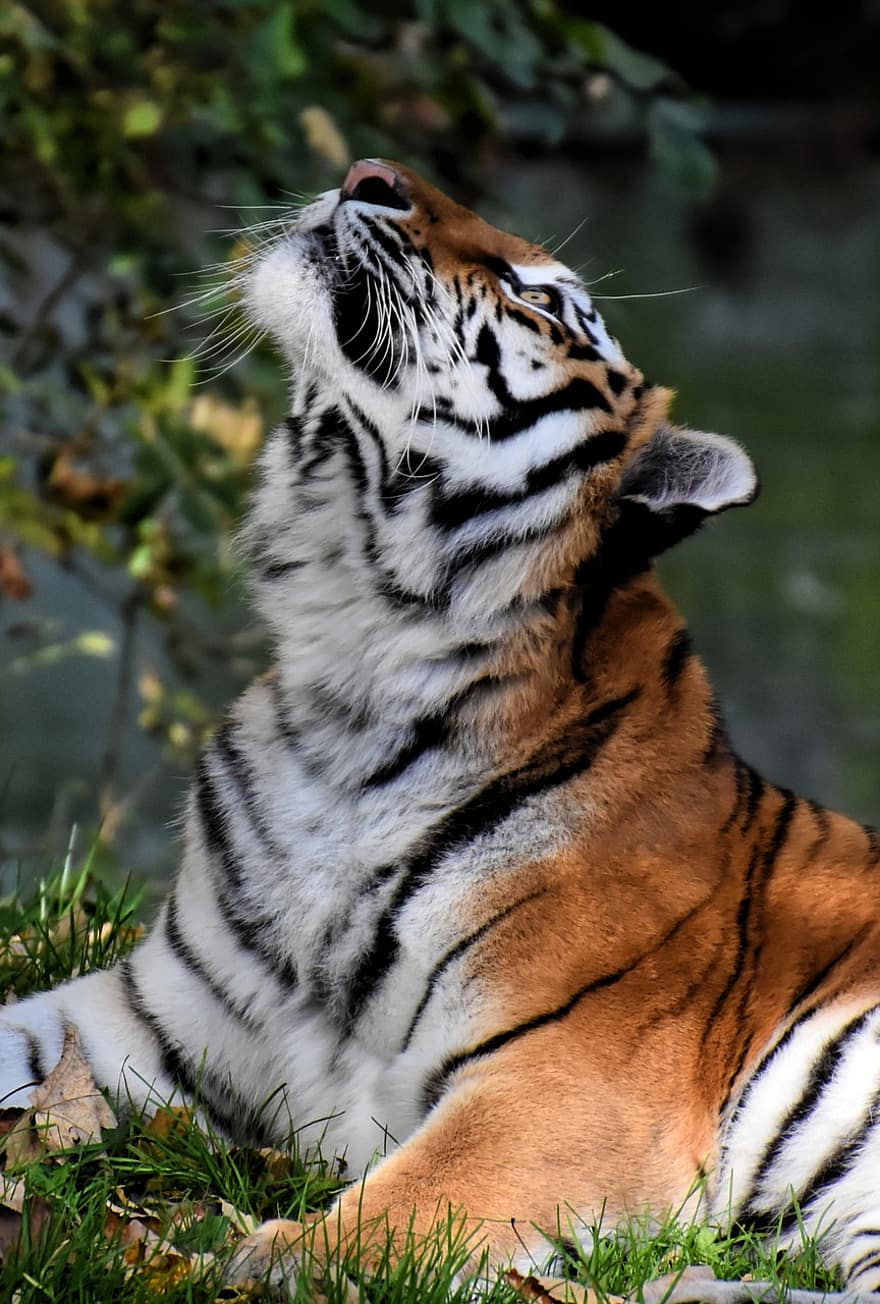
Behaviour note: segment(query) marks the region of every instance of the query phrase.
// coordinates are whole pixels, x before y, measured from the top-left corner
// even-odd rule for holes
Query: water
[[[594,286],[598,297],[698,288],[666,297],[597,300],[629,357],[652,379],[677,388],[676,420],[740,438],[753,455],[763,482],[759,502],[721,517],[662,561],[662,576],[690,622],[725,709],[735,743],[768,777],[864,820],[880,822],[880,392],[877,357],[880,340],[880,167],[863,165],[834,173],[742,160],[728,176],[732,199],[711,245],[694,243],[689,208],[668,195],[640,167],[587,170],[556,161],[511,169],[492,180],[500,201],[482,206],[487,216],[534,238],[562,239],[586,216],[586,222],[565,247],[564,256],[591,280],[619,267],[622,274]],[[1,815],[8,871],[23,854],[26,872],[40,872],[64,850],[71,818],[92,823],[113,684],[113,663],[75,657],[5,683],[0,705],[4,758],[0,782],[11,776]],[[119,859],[136,873],[161,881],[174,863],[174,821],[186,778],[159,765],[137,816],[119,835]],[[0,648],[10,656],[9,625],[24,615],[66,619],[72,627],[114,629],[102,604],[50,567],[32,566],[39,593],[29,608],[2,611]],[[126,742],[126,782],[134,783],[158,764],[157,747],[131,724]],[[206,697],[218,705],[235,690],[219,666]],[[161,665],[161,650],[149,633],[139,648],[139,659]],[[236,610],[229,622],[250,619]]]

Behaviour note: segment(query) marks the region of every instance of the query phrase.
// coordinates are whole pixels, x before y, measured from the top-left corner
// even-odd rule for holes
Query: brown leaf
[[[0,547],[0,591],[11,599],[19,601],[25,600],[32,595],[33,587],[23,567],[16,551],[9,547]]]
[[[28,1231],[31,1242],[37,1237],[50,1211],[48,1204],[41,1198],[27,1194],[24,1180],[5,1177],[0,1180],[0,1263],[9,1258],[14,1252],[19,1242],[25,1219],[28,1224]]]
[[[97,1089],[88,1064],[82,1054],[76,1029],[69,1024],[65,1029],[61,1059],[42,1084],[31,1092],[34,1109],[34,1122],[46,1149],[52,1152],[65,1151],[82,1144],[100,1140],[102,1128],[114,1128],[118,1121],[103,1096]]]
[[[192,1111],[186,1106],[161,1105],[149,1120],[143,1130],[143,1136],[162,1140],[166,1140],[184,1136],[191,1129],[193,1118]]]
[[[24,1110],[19,1108],[4,1108],[0,1110],[0,1142],[10,1132],[21,1117]]]
[[[513,1268],[504,1273],[504,1279],[522,1299],[533,1301],[537,1304],[597,1304],[598,1298],[595,1292],[578,1283],[558,1278],[537,1277],[532,1275],[524,1276]],[[621,1297],[605,1294],[602,1298],[605,1304],[624,1304]]]
[[[75,465],[73,450],[64,447],[55,459],[48,477],[48,489],[51,497],[62,504],[71,508],[84,520],[101,521],[113,516],[126,492],[125,482],[116,478],[95,474]]]
[[[11,1127],[5,1139],[6,1170],[18,1170],[36,1161],[43,1155],[43,1148],[34,1128],[34,1110],[23,1111],[18,1121]]]

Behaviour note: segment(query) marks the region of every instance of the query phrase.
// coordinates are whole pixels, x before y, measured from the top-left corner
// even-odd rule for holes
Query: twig
[[[14,370],[21,367],[29,345],[41,328],[50,317],[61,298],[70,290],[86,269],[88,258],[86,245],[72,253],[65,271],[39,304],[31,321],[23,331],[11,355],[10,364]]]

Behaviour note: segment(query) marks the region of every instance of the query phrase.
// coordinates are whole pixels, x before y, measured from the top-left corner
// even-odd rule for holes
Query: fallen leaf
[[[598,1297],[594,1291],[578,1283],[559,1278],[536,1277],[532,1275],[524,1276],[513,1268],[504,1273],[504,1279],[522,1299],[533,1301],[537,1304],[597,1304]],[[623,1304],[622,1297],[611,1295],[602,1295],[603,1304]]]
[[[0,1140],[7,1135],[18,1121],[24,1111],[19,1108],[5,1108],[0,1110]]]
[[[65,1151],[77,1146],[100,1140],[102,1128],[113,1128],[118,1124],[115,1115],[96,1086],[88,1064],[81,1052],[76,1028],[68,1025],[65,1029],[61,1058],[42,1084],[30,1092],[34,1108],[34,1123],[47,1150],[51,1152]]]
[[[16,551],[9,547],[0,547],[0,591],[11,599],[18,601],[26,600],[32,595],[33,587],[24,569]]]
[[[20,1238],[23,1219],[21,1213],[0,1205],[0,1263],[6,1261],[19,1242]]]
[[[21,1111],[19,1118],[5,1135],[4,1151],[7,1170],[15,1170],[25,1167],[39,1159],[43,1153],[43,1149],[34,1127],[34,1110]]]
[[[186,1106],[175,1106],[162,1104],[155,1112],[149,1120],[143,1130],[143,1136],[161,1140],[167,1140],[185,1136],[190,1130],[193,1124],[193,1112]]]
[[[25,1219],[28,1225],[28,1233],[31,1243],[35,1240],[50,1213],[49,1205],[42,1198],[28,1194],[23,1179],[17,1179],[4,1175],[0,1180],[0,1262],[8,1259],[18,1245]]]

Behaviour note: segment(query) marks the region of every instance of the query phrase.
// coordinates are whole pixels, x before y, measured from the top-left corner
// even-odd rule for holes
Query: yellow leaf
[[[246,400],[240,409],[207,394],[203,394],[194,400],[190,409],[190,423],[195,429],[203,432],[228,453],[236,463],[243,466],[249,463],[260,444],[263,434],[263,422],[256,404],[253,400]]]
[[[351,161],[350,149],[345,139],[329,113],[319,105],[305,107],[301,112],[299,118],[309,148],[335,167],[342,168],[347,167]]]

